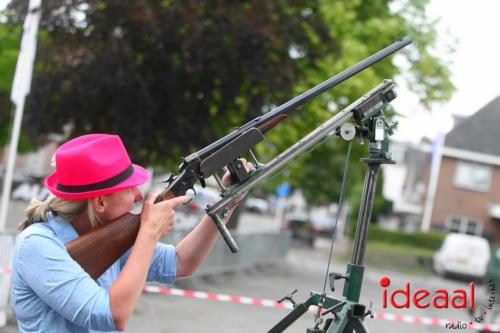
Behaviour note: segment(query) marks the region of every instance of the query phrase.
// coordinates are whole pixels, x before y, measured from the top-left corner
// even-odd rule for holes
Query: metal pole
[[[367,240],[367,234],[373,208],[377,178],[380,165],[379,163],[368,162],[368,167],[365,176],[365,180],[358,218],[352,259],[352,264],[361,266],[363,263]]]
[[[15,114],[13,127],[13,131],[11,137],[6,165],[6,172],[4,178],[3,188],[2,193],[2,199],[0,205],[0,231],[3,231],[5,229],[8,207],[10,199],[11,189],[17,151],[22,119],[23,112],[25,99],[21,99],[19,104],[17,104]]]
[[[22,118],[26,97],[30,90],[32,78],[33,66],[35,58],[37,41],[37,36],[41,11],[41,0],[30,0],[28,9],[23,28],[23,35],[21,41],[21,45],[12,86],[11,99],[16,106],[12,133],[4,180],[0,210],[0,231],[5,228],[8,206],[10,198],[10,194],[20,132],[22,122]]]

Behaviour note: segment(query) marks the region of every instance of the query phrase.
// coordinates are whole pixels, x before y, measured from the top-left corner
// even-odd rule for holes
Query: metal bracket
[[[298,290],[299,289],[294,289],[293,291],[285,296],[276,302],[279,304],[285,301],[286,300],[291,302],[294,309],[297,305],[297,303],[293,300],[293,296]]]
[[[248,179],[249,177],[249,172],[248,172],[240,159],[235,159],[227,164],[227,167],[233,178],[236,182],[240,183]]]
[[[335,290],[335,280],[345,279],[346,281],[350,278],[346,275],[343,275],[338,273],[332,272],[330,274],[329,272],[329,277],[330,287],[333,293]]]

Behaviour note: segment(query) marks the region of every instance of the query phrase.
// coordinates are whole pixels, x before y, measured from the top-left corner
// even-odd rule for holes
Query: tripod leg
[[[349,318],[344,314],[346,313],[341,313],[339,314],[338,315],[339,320],[333,320],[327,330],[326,333],[336,333],[343,332],[347,325],[349,321]]]
[[[369,333],[369,331],[361,320],[357,318],[350,318],[347,324],[346,330],[343,331],[343,333],[347,333],[347,332],[351,333],[353,330],[357,333]]]

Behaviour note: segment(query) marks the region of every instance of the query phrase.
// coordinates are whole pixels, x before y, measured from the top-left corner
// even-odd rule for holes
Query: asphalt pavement
[[[287,314],[289,310],[250,305],[157,294],[145,294],[141,298],[134,316],[129,324],[128,332],[205,332],[209,331],[221,333],[232,332],[266,332]],[[291,249],[286,261],[278,265],[259,267],[243,271],[206,278],[197,278],[177,283],[180,287],[208,292],[276,300],[281,298],[293,290],[299,289],[293,298],[298,302],[304,302],[308,297],[310,291],[319,291],[323,289],[329,246],[328,242],[322,241],[313,249],[298,244]],[[362,292],[361,302],[365,304],[373,303],[373,310],[379,312],[462,321],[471,320],[466,310],[446,309],[418,309],[414,307],[404,311],[392,308],[382,309],[382,289],[379,284],[380,277],[389,276],[393,285],[402,287],[406,281],[411,282],[411,288],[426,288],[432,291],[437,288],[445,288],[451,291],[458,288],[466,288],[467,282],[447,280],[432,275],[424,276],[415,276],[379,270],[375,268],[367,267]],[[448,328],[366,318],[365,322],[370,332],[449,332]],[[304,332],[314,324],[313,313],[307,313],[284,332]],[[331,270],[345,274],[345,265],[335,263]],[[334,296],[339,296],[341,284]]]
[[[290,310],[251,305],[166,295],[145,293],[141,297],[126,332],[215,332],[219,333],[232,332],[266,332],[287,314]],[[310,291],[321,291],[323,288],[330,244],[328,240],[324,239],[317,242],[314,249],[294,242],[285,261],[273,264],[260,265],[242,270],[236,270],[209,276],[191,278],[177,281],[174,287],[184,289],[275,300],[279,299],[293,290],[298,289],[294,297],[297,302],[304,302],[308,297]],[[361,302],[367,305],[372,302],[374,311],[386,313],[425,317],[433,317],[451,320],[470,321],[467,311],[460,309],[420,309],[413,307],[402,310],[391,308],[382,309],[382,289],[378,282],[385,276],[391,278],[391,286],[402,288],[406,282],[410,282],[412,290],[419,288],[425,288],[432,291],[439,287],[451,291],[460,288],[467,289],[468,283],[462,281],[446,280],[430,274],[417,276],[388,271],[384,271],[371,267],[366,267]],[[450,332],[447,328],[397,321],[390,321],[366,318],[365,323],[371,332]],[[262,231],[272,232],[279,229],[279,222],[268,216],[243,213],[238,232],[247,233]],[[306,313],[285,332],[304,332],[313,325],[313,313]],[[14,229],[27,203],[15,202],[13,210],[9,212],[9,226]],[[330,271],[345,273],[346,266],[335,261]],[[12,319],[8,327],[0,328],[0,332],[9,333],[18,331]],[[334,255],[340,251],[346,251],[347,242],[336,241]],[[339,296],[342,289],[341,283],[334,295]],[[481,292],[478,287],[477,293]]]

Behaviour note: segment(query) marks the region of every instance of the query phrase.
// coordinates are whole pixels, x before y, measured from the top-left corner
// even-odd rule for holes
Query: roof
[[[466,120],[463,121],[448,133],[445,140],[445,147],[449,147],[486,154],[500,156],[500,96],[498,96]]]

